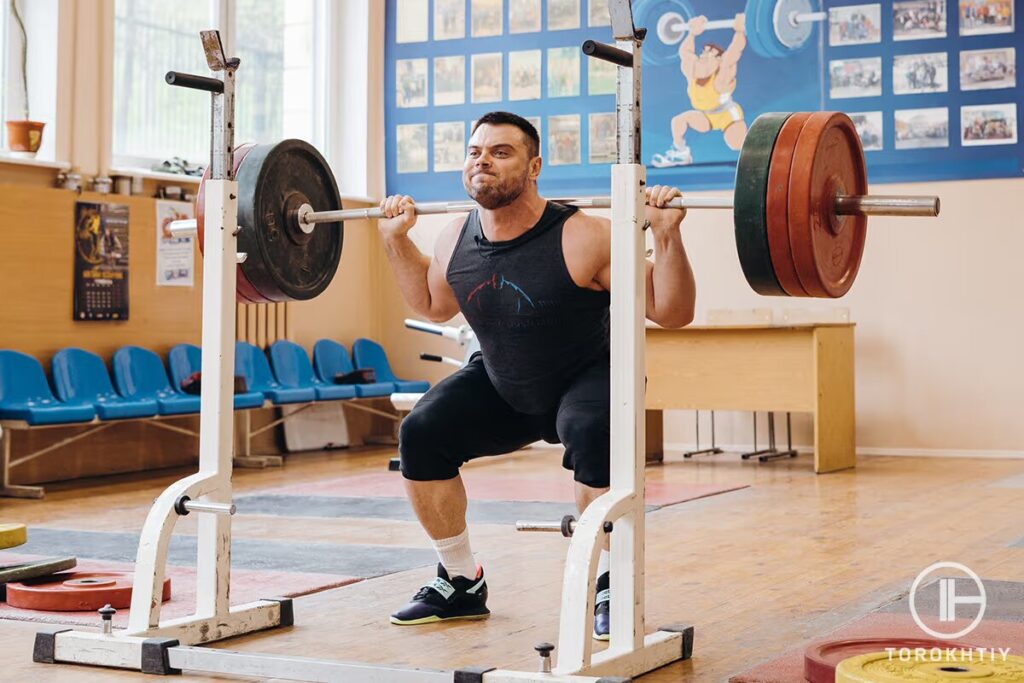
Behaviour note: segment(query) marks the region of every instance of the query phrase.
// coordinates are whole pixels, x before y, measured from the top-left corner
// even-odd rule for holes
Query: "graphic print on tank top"
[[[608,354],[608,293],[578,286],[567,269],[562,248],[562,236],[564,224],[577,210],[549,202],[537,224],[515,239],[492,243],[484,235],[477,211],[471,212],[456,244],[446,274],[463,314],[479,340],[486,370],[500,395],[520,412],[538,412],[556,403],[565,384],[587,365]]]

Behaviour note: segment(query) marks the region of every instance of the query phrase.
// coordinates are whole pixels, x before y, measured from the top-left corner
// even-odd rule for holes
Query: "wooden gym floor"
[[[664,466],[647,469],[649,480],[747,485],[751,488],[657,510],[648,515],[647,590],[648,627],[682,621],[697,625],[694,660],[675,664],[641,678],[642,682],[721,681],[860,616],[907,589],[917,573],[937,560],[962,561],[986,579],[1024,581],[1024,548],[1011,548],[1023,535],[1024,488],[993,485],[1024,473],[1024,461],[860,457],[857,470],[814,476],[809,456],[766,464],[743,462],[733,453],[688,462],[670,453]],[[488,621],[425,627],[390,626],[386,616],[432,576],[432,569],[411,570],[307,596],[295,600],[296,625],[289,629],[243,637],[220,644],[227,649],[438,668],[477,665],[536,670],[535,642],[556,640],[560,586],[566,541],[556,534],[519,534],[503,525],[473,525],[473,544],[487,571],[493,615]],[[51,487],[45,501],[0,501],[1,518],[40,527],[138,532],[151,502],[164,486],[188,472],[184,470]],[[301,519],[238,515],[233,523],[236,537],[430,547],[416,523],[383,520]],[[235,471],[236,494],[357,473],[380,472],[394,451],[365,450],[290,456],[284,469]],[[0,621],[0,666],[6,680],[85,683],[149,678],[133,672],[31,663],[31,649],[37,624],[5,620]],[[560,450],[536,449],[473,465],[497,472],[548,471],[571,487],[570,475],[560,469]],[[194,533],[194,516],[179,521],[178,533]],[[216,680],[185,675],[180,681]]]

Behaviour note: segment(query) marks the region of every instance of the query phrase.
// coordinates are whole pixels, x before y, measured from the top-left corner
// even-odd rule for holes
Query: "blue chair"
[[[361,368],[375,368],[378,382],[391,382],[395,384],[397,393],[424,393],[430,388],[430,383],[426,381],[417,381],[403,380],[396,377],[391,367],[383,347],[379,344],[369,339],[362,338],[356,340],[353,345],[353,358],[356,365]]]
[[[245,376],[249,389],[264,394],[275,405],[310,402],[316,400],[316,392],[313,387],[295,388],[286,388],[273,377],[268,359],[263,351],[250,343],[240,341],[236,343],[236,374]]]
[[[322,381],[328,384],[333,384],[337,375],[351,372],[355,370],[348,351],[345,346],[333,340],[327,339],[321,339],[314,345],[313,362],[317,374]],[[355,388],[356,396],[361,398],[387,396],[394,392],[396,387],[393,382],[378,382],[374,383],[363,383],[351,385]]]
[[[198,346],[191,344],[179,344],[171,349],[168,355],[168,363],[172,383],[175,389],[181,391],[182,383],[193,373],[201,371],[201,350]],[[234,394],[234,409],[262,408],[265,399],[262,393],[251,391]]]
[[[0,350],[0,419],[19,420],[35,425],[88,422],[95,418],[95,410],[91,404],[65,404],[58,401],[50,389],[44,369],[37,359],[21,352],[10,350]]]
[[[114,381],[119,393],[126,398],[155,400],[158,405],[158,414],[163,415],[174,415],[198,413],[200,409],[200,396],[189,396],[177,391],[170,385],[163,361],[154,351],[136,346],[124,346],[116,352],[113,359]]]
[[[101,357],[89,351],[74,347],[62,349],[52,358],[52,372],[56,393],[60,400],[70,404],[92,404],[101,420],[106,420],[151,417],[158,413],[158,403],[152,399],[129,399],[116,394],[105,363]]]
[[[357,397],[354,385],[327,383],[315,376],[306,350],[296,343],[285,340],[278,340],[270,346],[270,356],[272,367],[279,382],[287,388],[311,388],[315,390],[317,400],[337,400]]]

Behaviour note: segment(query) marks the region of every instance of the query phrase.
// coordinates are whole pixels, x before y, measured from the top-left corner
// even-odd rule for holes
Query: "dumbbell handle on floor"
[[[835,211],[836,215],[889,216],[914,216],[933,217],[939,214],[939,198],[935,196],[902,196],[842,195],[835,198]],[[367,219],[384,219],[383,210],[376,208],[331,211],[300,211],[301,220],[308,224]],[[734,209],[734,199],[731,195],[712,197],[683,197],[672,200],[668,208],[705,209]],[[415,204],[416,215],[427,215],[468,212],[477,208],[477,203],[470,201],[438,202]],[[554,199],[550,201],[582,208],[611,208],[611,197]]]

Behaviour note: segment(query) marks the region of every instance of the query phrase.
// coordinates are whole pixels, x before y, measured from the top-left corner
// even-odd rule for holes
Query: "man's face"
[[[492,210],[506,206],[514,201],[526,190],[530,182],[535,182],[540,170],[540,157],[530,157],[526,135],[516,126],[505,124],[483,124],[476,129],[469,143],[463,171],[463,181],[468,195],[483,207]]]
[[[698,58],[695,71],[698,78],[708,78],[718,71],[721,61],[721,56],[717,50],[710,46],[705,46],[701,54]]]

